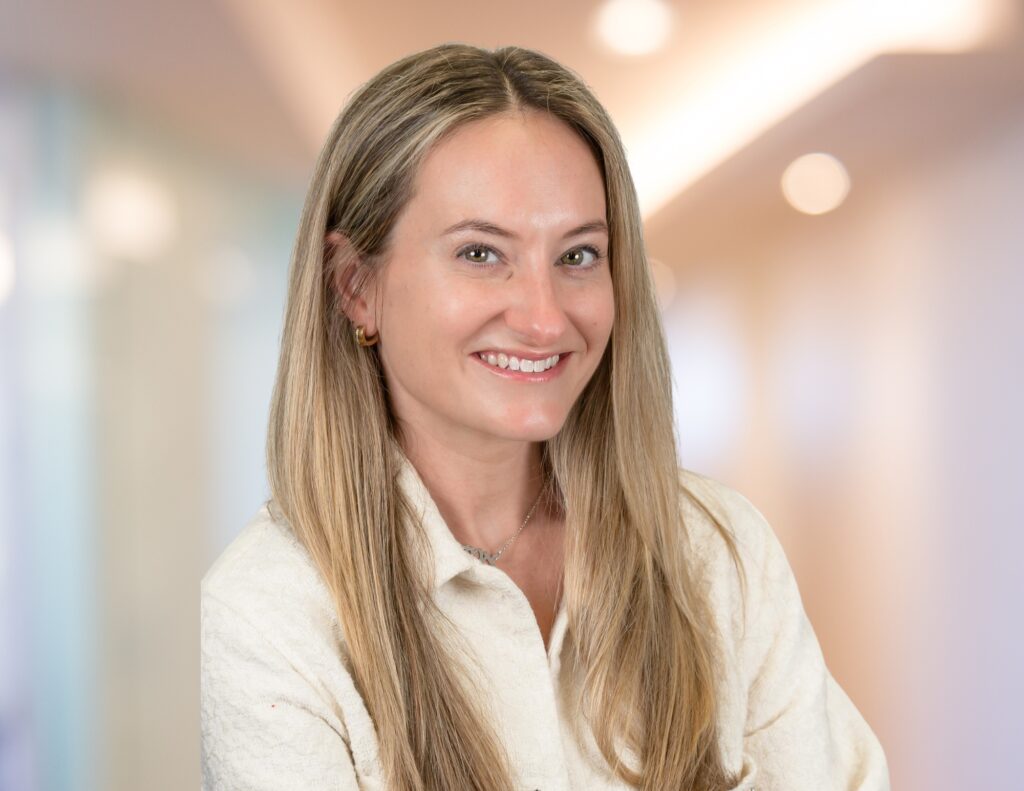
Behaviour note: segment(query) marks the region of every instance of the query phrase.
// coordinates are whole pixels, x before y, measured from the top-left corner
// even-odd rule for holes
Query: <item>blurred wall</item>
[[[0,585],[11,594],[0,634],[5,671],[0,682],[3,789],[166,789],[198,786],[198,582],[210,562],[266,498],[262,447],[283,299],[285,272],[301,197],[294,189],[231,165],[230,158],[192,146],[150,119],[96,96],[30,83],[4,89],[0,157],[5,157],[6,224],[19,280],[0,311],[5,356],[0,367],[0,426],[4,427],[2,545],[7,562]]]
[[[880,114],[888,88],[912,64],[897,60],[876,64],[880,77],[866,93],[860,85],[837,86],[834,93],[856,91],[863,111],[888,148],[884,162],[871,161],[841,127],[816,125],[816,136],[792,118],[739,156],[734,170],[695,188],[696,194],[651,220],[647,242],[654,257],[676,265],[676,296],[665,315],[676,379],[682,454],[685,465],[710,472],[740,489],[766,514],[785,546],[831,670],[879,735],[890,761],[894,788],[956,789],[1006,786],[1008,767],[1015,764],[1015,703],[1021,699],[1024,640],[1008,625],[1015,602],[1024,601],[1024,581],[1010,567],[1024,550],[1020,531],[1023,427],[1019,412],[1024,336],[1019,310],[1024,287],[1024,227],[1020,222],[1024,169],[1024,102],[1009,102],[934,129],[923,106],[908,119]],[[809,140],[849,161],[852,187],[846,202],[830,214],[807,217],[784,202],[777,178]],[[943,80],[942,91],[951,114],[962,114],[971,103]]]
[[[78,261],[63,249],[68,238],[60,219],[73,215],[73,190],[81,164],[82,151],[75,141],[80,131],[77,102],[62,93],[4,84],[0,87],[0,213],[6,298],[0,306],[0,434],[0,596],[4,604],[0,626],[0,782],[4,788],[72,788],[81,777],[91,789],[103,730],[95,727],[98,630],[102,609],[96,599],[98,522],[93,455],[96,433],[92,418],[95,407],[94,341],[89,331],[90,309],[87,296],[77,287]]]

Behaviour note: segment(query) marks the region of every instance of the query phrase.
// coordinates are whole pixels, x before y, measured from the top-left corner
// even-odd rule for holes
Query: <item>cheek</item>
[[[388,290],[385,300],[385,321],[406,336],[416,335],[415,340],[430,345],[430,337],[424,337],[422,333],[455,335],[460,326],[471,322],[488,304],[491,294],[487,289],[478,287],[473,283],[440,276],[422,276],[420,271],[397,280]],[[433,267],[424,265],[422,269],[426,271]]]
[[[605,344],[610,336],[615,316],[614,295],[609,282],[607,287],[595,290],[581,307],[580,317],[582,325],[586,327],[588,338],[591,344],[601,346]]]
[[[382,318],[386,336],[407,350],[430,346],[429,341],[444,326],[443,315],[439,301],[441,295],[434,292],[429,282],[415,282],[405,279],[388,290],[384,303]]]
[[[438,278],[423,278],[397,283],[386,295],[383,316],[385,354],[391,364],[393,373],[410,386],[432,387],[439,382],[449,385],[453,365],[457,365],[470,339],[479,328],[481,308],[484,301],[468,289],[453,288]]]

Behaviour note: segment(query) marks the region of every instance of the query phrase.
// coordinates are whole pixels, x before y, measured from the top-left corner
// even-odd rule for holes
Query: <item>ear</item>
[[[355,325],[363,325],[368,336],[376,334],[377,330],[376,316],[374,314],[372,294],[372,281],[368,281],[370,272],[346,236],[335,230],[326,234],[324,241],[325,265],[328,269],[329,275],[328,282],[338,296],[339,303],[349,319]]]

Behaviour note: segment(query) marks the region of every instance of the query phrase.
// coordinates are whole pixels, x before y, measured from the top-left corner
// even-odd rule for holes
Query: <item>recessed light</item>
[[[656,51],[666,44],[670,36],[674,13],[669,4],[663,0],[607,0],[598,10],[595,25],[596,34],[603,44],[616,53],[629,56],[642,56]]]
[[[833,210],[843,203],[849,191],[850,181],[846,170],[840,161],[830,154],[818,152],[804,155],[793,161],[786,169],[782,177],[781,187],[784,195],[789,203],[797,210],[810,215],[824,214]]]

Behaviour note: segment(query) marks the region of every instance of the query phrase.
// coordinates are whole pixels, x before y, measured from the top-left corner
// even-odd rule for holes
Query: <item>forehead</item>
[[[425,157],[415,178],[415,191],[408,208],[423,224],[442,228],[467,217],[481,217],[523,234],[563,229],[567,225],[605,219],[604,183],[595,156],[585,141],[564,122],[538,110],[495,116],[465,124],[441,140]]]

